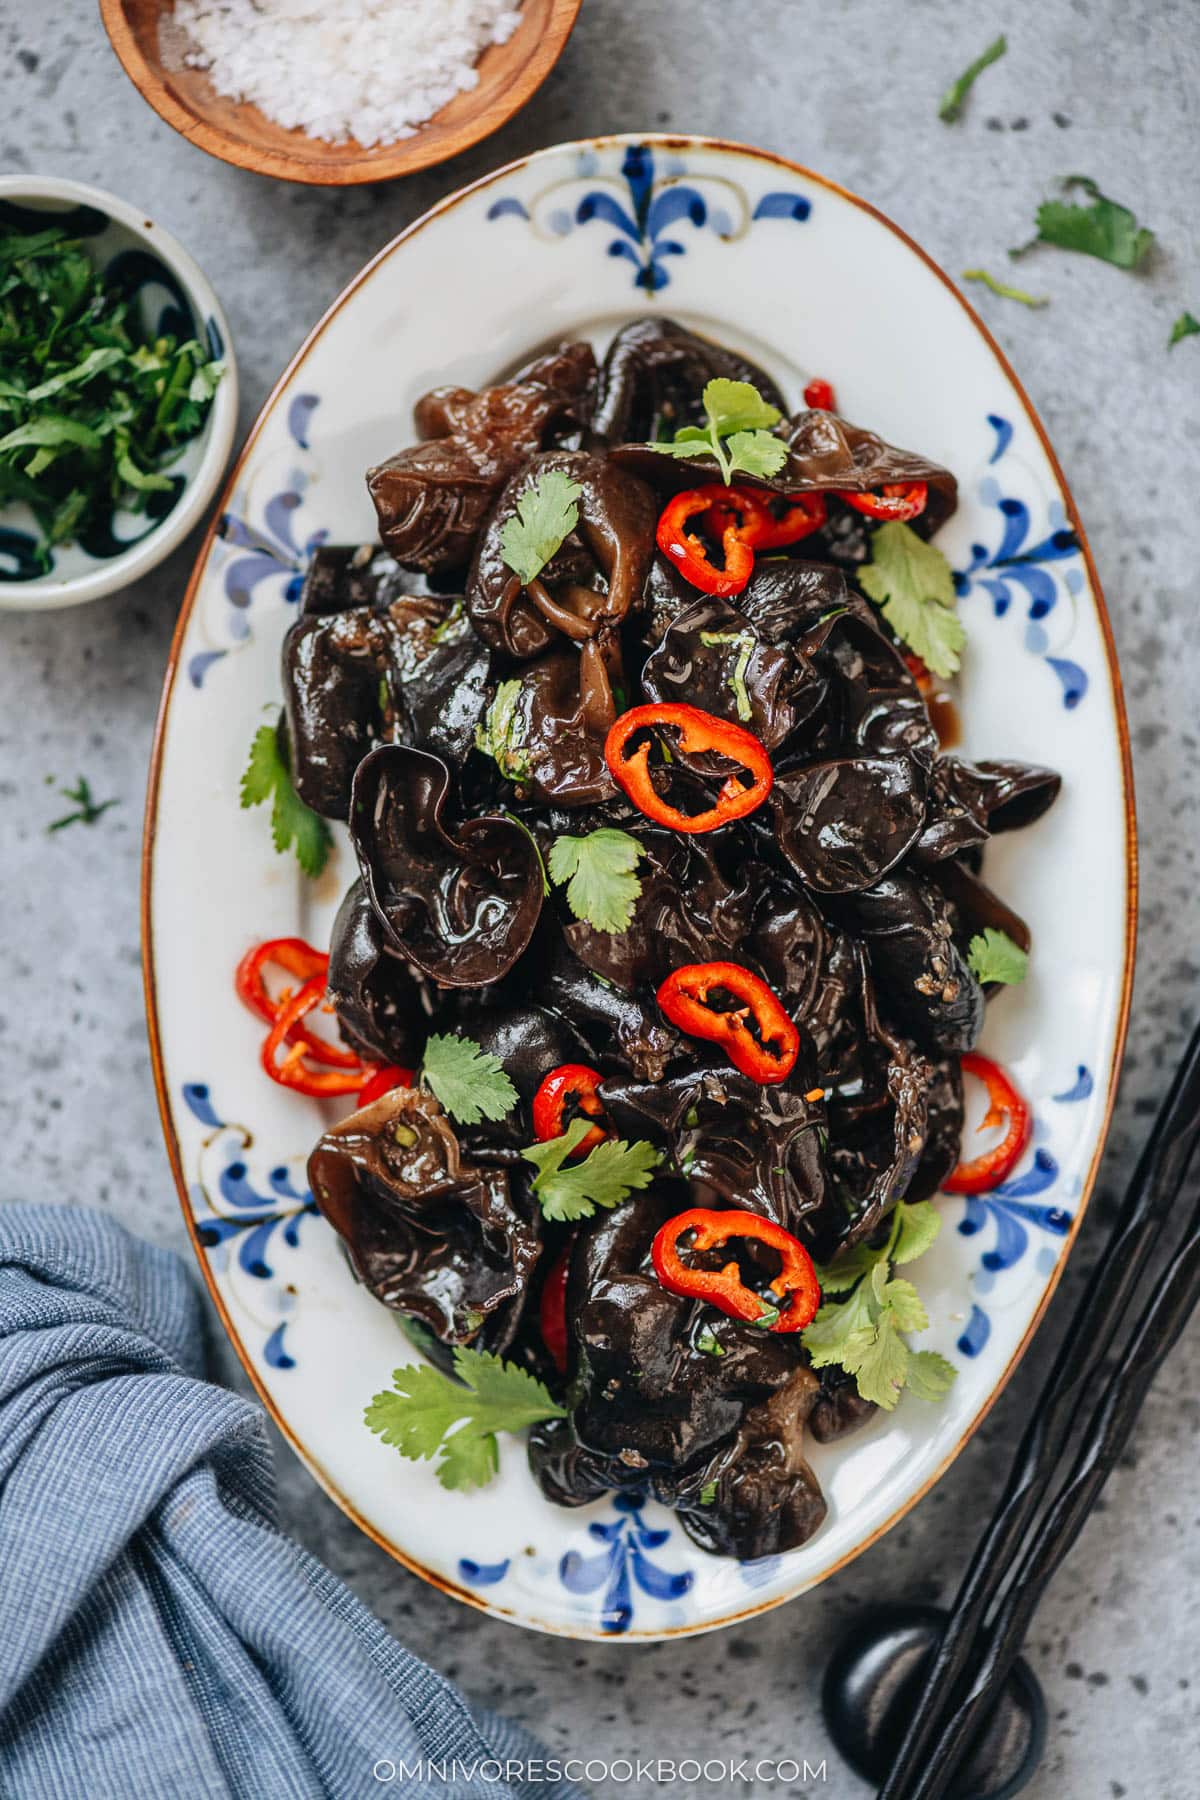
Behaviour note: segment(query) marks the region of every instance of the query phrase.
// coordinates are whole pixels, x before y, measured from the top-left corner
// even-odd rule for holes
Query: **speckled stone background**
[[[1006,247],[1029,237],[1035,206],[1067,172],[1088,172],[1159,234],[1152,266],[1137,276],[1048,250],[1027,260],[1020,279],[1053,301],[1038,313],[971,290],[1043,415],[1073,485],[1107,593],[1125,677],[1137,772],[1143,875],[1141,946],[1129,1054],[1108,1157],[1075,1262],[1036,1344],[987,1424],[935,1491],[886,1539],[812,1595],[743,1629],[662,1647],[574,1646],[493,1623],[422,1585],[355,1531],[280,1444],[278,1462],[285,1524],[359,1591],[401,1638],[482,1701],[529,1721],[556,1750],[580,1755],[828,1757],[827,1777],[772,1790],[857,1800],[868,1791],[839,1764],[821,1725],[817,1690],[827,1646],[864,1603],[892,1596],[946,1598],[1002,1478],[1011,1444],[1200,1000],[1196,695],[1200,688],[1200,607],[1196,594],[1200,339],[1166,350],[1169,326],[1186,305],[1200,315],[1196,206],[1200,165],[1200,14],[1193,0],[1054,0],[997,7],[996,0],[753,0],[588,0],[562,63],[516,123],[455,163],[399,184],[331,193],[273,184],[206,158],[157,120],[128,83],[84,0],[0,0],[0,168],[81,177],[129,197],[178,234],[212,275],[233,324],[247,426],[288,355],[362,261],[435,199],[501,161],[560,138],[618,129],[676,127],[756,141],[816,167],[880,205],[952,272],[981,263],[1003,274]],[[6,1142],[0,1197],[87,1201],[163,1244],[186,1247],[153,1102],[138,964],[138,860],[147,755],[168,644],[195,543],[134,589],[76,612],[0,618],[0,885],[5,953],[0,998]],[[1200,1329],[1192,1329],[1149,1398],[1134,1446],[1037,1618],[1029,1654],[1046,1688],[1053,1727],[1035,1800],[1193,1800],[1200,1766]],[[940,90],[1004,26],[1010,54],[985,74],[956,128],[935,117]],[[45,835],[61,807],[53,786],[82,772],[114,807],[95,828]]]

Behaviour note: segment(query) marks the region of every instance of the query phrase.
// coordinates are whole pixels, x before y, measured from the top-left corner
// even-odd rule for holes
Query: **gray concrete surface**
[[[1089,260],[1044,251],[1023,272],[1053,303],[1040,313],[973,292],[1041,411],[1072,481],[1108,594],[1127,687],[1138,777],[1144,886],[1133,1030],[1110,1152],[1073,1272],[1025,1365],[979,1435],[936,1490],[889,1537],[813,1595],[747,1628],[667,1647],[575,1646],[527,1635],[475,1615],[408,1576],[354,1530],[280,1445],[279,1469],[285,1524],[355,1587],[401,1637],[482,1701],[529,1721],[556,1750],[591,1756],[793,1755],[829,1770],[789,1791],[857,1800],[867,1790],[839,1765],[820,1723],[817,1690],[827,1644],[863,1603],[893,1596],[947,1597],[1002,1476],[1009,1447],[1200,999],[1195,698],[1200,683],[1196,519],[1200,339],[1165,352],[1168,327],[1185,306],[1200,314],[1195,208],[1200,144],[1200,16],[1192,0],[1046,0],[1038,7],[985,0],[856,0],[587,0],[562,64],[517,122],[457,162],[402,184],[338,193],[275,185],[215,162],[186,144],[144,106],[111,55],[93,7],[80,0],[0,1],[0,168],[79,176],[134,199],[182,238],[218,283],[237,340],[246,426],[288,354],[360,263],[432,201],[496,163],[547,142],[595,131],[676,126],[754,140],[807,162],[878,203],[952,271],[981,262],[997,270],[1060,175],[1084,170],[1158,232],[1153,267],[1134,277]],[[38,618],[0,615],[0,880],[5,954],[0,996],[6,1148],[0,1194],[102,1205],[137,1231],[182,1249],[185,1239],[158,1131],[147,1057],[138,966],[138,856],[145,771],[160,678],[194,543],[134,590],[86,609]],[[1153,1391],[1131,1452],[1038,1617],[1029,1653],[1048,1693],[1053,1732],[1034,1800],[1190,1800],[1200,1789],[1199,1330],[1192,1330]],[[50,782],[82,772],[119,803],[95,829],[44,835],[58,808]],[[1011,52],[985,76],[953,131],[934,116],[941,87],[1003,27]]]

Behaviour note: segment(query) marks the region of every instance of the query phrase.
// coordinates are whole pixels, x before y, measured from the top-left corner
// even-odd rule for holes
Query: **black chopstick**
[[[1047,1580],[1070,1545],[1111,1467],[1099,1449],[1122,1419],[1127,1437],[1154,1372],[1196,1299],[1195,1282],[1188,1283],[1188,1240],[1135,1330],[1134,1341],[1152,1369],[1146,1380],[1125,1379],[1123,1363],[1092,1414],[1092,1427],[1080,1458],[1091,1458],[1092,1480],[1079,1481],[1080,1464],[1036,1537],[1030,1537],[1033,1518],[1054,1481],[1068,1437],[1097,1371],[1112,1351],[1112,1338],[1128,1313],[1139,1278],[1169,1216],[1200,1137],[1200,1026],[1196,1029],[1142,1153],[1108,1243],[1098,1261],[1023,1436],[1001,1500],[973,1556],[879,1800],[932,1800],[944,1791],[971,1730],[999,1690],[994,1677],[1002,1661],[1007,1671],[1018,1652],[1025,1625]],[[1028,1610],[1015,1599],[1006,1631],[1004,1608],[994,1630],[985,1631],[985,1616],[1026,1544]],[[1087,1497],[1079,1517],[1064,1499],[1069,1490]],[[945,1713],[966,1687],[966,1693],[949,1719]],[[1179,1326],[1168,1329],[1179,1312]]]

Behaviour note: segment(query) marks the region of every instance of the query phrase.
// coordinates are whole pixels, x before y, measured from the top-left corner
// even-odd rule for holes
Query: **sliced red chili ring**
[[[884,484],[878,492],[839,491],[839,497],[857,512],[881,521],[908,521],[923,513],[927,502],[928,487],[925,481]]]
[[[804,387],[803,396],[807,408],[831,411],[835,410],[835,396],[832,384],[821,378],[815,378]]]
[[[748,490],[712,483],[678,493],[665,507],[659,519],[656,534],[659,549],[677,567],[689,583],[704,592],[720,597],[730,597],[743,591],[754,568],[754,554],[743,526],[762,510],[758,498]],[[688,526],[698,515],[714,519],[721,538],[725,566],[717,567],[703,538]]]
[[[563,1375],[567,1372],[569,1347],[566,1314],[566,1294],[573,1237],[554,1261],[544,1281],[539,1302],[539,1327],[543,1342],[558,1372]]]
[[[306,981],[317,975],[326,976],[329,957],[300,938],[287,937],[264,941],[248,950],[239,963],[235,975],[235,988],[240,998],[255,1014],[273,1025],[292,990],[286,989],[274,999],[267,991],[264,976],[268,965],[276,965],[300,981]],[[351,1051],[305,1029],[302,1018],[292,1025],[288,1034],[288,1043],[304,1040],[309,1055],[315,1060],[335,1067],[361,1069],[361,1059]]]
[[[602,1117],[603,1107],[597,1092],[603,1077],[595,1070],[583,1064],[565,1064],[552,1069],[541,1081],[532,1101],[532,1118],[535,1137],[540,1141],[550,1141],[565,1135],[574,1115],[584,1113],[592,1117]],[[600,1125],[592,1127],[576,1147],[576,1154],[586,1153],[608,1135]]]
[[[312,1039],[301,1035],[291,1042],[289,1035],[313,1010],[325,1002],[326,980],[323,971],[306,981],[282,1003],[263,1045],[261,1059],[264,1070],[275,1082],[314,1097],[329,1097],[355,1093],[363,1087],[371,1069],[355,1058],[353,1068],[312,1069],[306,1065],[306,1058],[314,1055]],[[276,1061],[280,1048],[286,1050],[282,1062]]]
[[[659,824],[690,834],[715,830],[754,811],[769,796],[774,778],[770,759],[761,741],[740,725],[682,703],[660,703],[637,706],[619,716],[606,736],[605,759],[613,778],[638,809]],[[740,765],[752,778],[746,787],[733,774],[722,784],[715,806],[692,816],[671,805],[658,792],[651,777],[648,740],[630,749],[631,742],[638,734],[667,726],[677,732],[680,749],[690,753],[715,752]]]
[[[967,1053],[961,1060],[962,1071],[983,1081],[990,1103],[978,1130],[1000,1127],[1007,1118],[1008,1128],[1004,1137],[996,1146],[973,1159],[961,1161],[942,1185],[944,1192],[974,1194],[990,1191],[1010,1175],[1030,1141],[1032,1125],[1030,1109],[1004,1069],[990,1059],[976,1053]]]
[[[412,1087],[416,1072],[394,1065],[382,1065],[372,1073],[358,1095],[358,1104],[361,1109],[398,1087]]]
[[[679,1297],[702,1299],[732,1317],[748,1323],[765,1322],[762,1328],[778,1334],[799,1331],[812,1322],[820,1305],[821,1292],[815,1268],[807,1250],[792,1234],[770,1220],[744,1210],[691,1208],[669,1219],[653,1237],[650,1257],[661,1284]],[[702,1255],[736,1239],[763,1244],[779,1253],[782,1267],[767,1288],[779,1301],[778,1317],[771,1321],[772,1303],[746,1284],[737,1261],[731,1260],[718,1270],[682,1260],[680,1240],[687,1235],[692,1240],[686,1247],[688,1255]]]
[[[684,1033],[719,1044],[735,1068],[764,1086],[785,1080],[796,1063],[800,1042],[798,1029],[771,988],[756,974],[738,964],[718,961],[686,965],[674,971],[658,988],[657,1000],[665,1016]],[[711,1004],[710,996],[725,994],[744,1004],[724,1011]]]
[[[764,495],[757,514],[743,527],[742,536],[756,550],[780,547],[798,542],[822,528],[827,520],[827,508],[824,494],[815,491],[791,496],[777,497]]]

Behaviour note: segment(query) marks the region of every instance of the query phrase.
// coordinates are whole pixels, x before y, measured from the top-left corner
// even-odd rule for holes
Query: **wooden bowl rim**
[[[349,146],[332,145],[297,130],[295,153],[262,148],[212,123],[182,104],[148,61],[127,16],[125,0],[100,0],[101,18],[113,50],[139,94],[159,116],[189,142],[226,163],[263,175],[309,185],[342,186],[389,180],[442,163],[479,142],[506,124],[540,87],[560,57],[576,21],[583,0],[548,0],[548,20],[540,31],[530,31],[531,48],[497,110],[482,106],[442,139],[427,131],[439,114],[417,128],[413,136],[379,148],[349,153]],[[528,23],[524,16],[509,42],[516,41]]]

